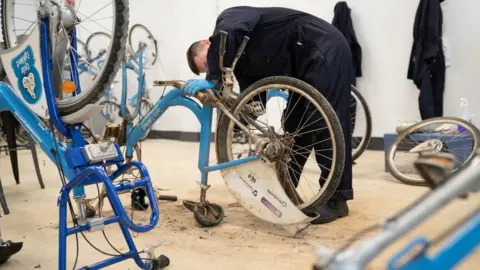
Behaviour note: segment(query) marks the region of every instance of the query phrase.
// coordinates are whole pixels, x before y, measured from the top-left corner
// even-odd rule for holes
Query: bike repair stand
[[[59,269],[65,270],[67,265],[67,236],[75,234],[102,230],[106,225],[118,223],[129,248],[127,252],[81,269],[99,269],[132,258],[141,269],[158,269],[165,266],[165,257],[155,258],[153,253],[156,246],[148,246],[142,251],[149,255],[144,263],[136,248],[129,230],[136,232],[148,232],[154,228],[159,218],[158,207],[148,171],[142,163],[136,161],[125,163],[118,145],[108,142],[97,144],[87,144],[82,135],[80,123],[101,112],[104,106],[89,104],[73,114],[60,117],[56,103],[51,64],[55,63],[50,52],[50,36],[58,34],[54,30],[50,33],[49,28],[56,29],[54,15],[73,16],[70,9],[59,12],[60,6],[54,6],[47,0],[41,4],[38,14],[39,20],[26,40],[13,49],[2,53],[2,62],[10,64],[5,67],[8,77],[21,80],[31,75],[34,81],[39,83],[29,87],[14,84],[15,90],[7,84],[0,82],[0,111],[7,110],[12,112],[48,156],[58,166],[63,185],[58,199],[59,213]],[[152,206],[152,214],[148,225],[137,225],[129,219],[117,193],[126,190],[131,190],[140,187],[145,187]],[[87,218],[84,201],[85,197],[84,185],[104,184],[109,201],[113,209],[114,215],[110,217],[101,217]],[[50,129],[46,127],[35,113],[38,109],[37,105],[48,114],[51,122],[67,139],[66,147],[57,141]],[[141,172],[141,179],[114,185],[113,181],[131,167],[135,167]],[[71,77],[79,93],[81,91],[77,69],[73,65]],[[72,191],[79,208],[78,216],[74,215],[69,195]],[[70,206],[74,227],[67,227],[67,204]],[[76,50],[76,35],[74,29],[68,37],[75,52]],[[117,170],[108,176],[104,168],[110,165],[117,165]],[[78,54],[70,52],[71,62],[78,63]],[[63,61],[65,53],[53,56],[56,61]],[[25,59],[29,62],[16,61],[14,59]],[[24,97],[31,97],[28,103]],[[64,182],[64,177],[68,179],[68,183]],[[68,23],[69,19],[62,22]]]

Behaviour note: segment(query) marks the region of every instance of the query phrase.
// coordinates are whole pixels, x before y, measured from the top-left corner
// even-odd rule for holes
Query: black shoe
[[[145,198],[147,194],[146,195],[146,191],[142,188],[138,188],[134,190],[133,191],[131,195],[131,205],[134,210],[139,211],[143,211],[148,209],[149,205],[146,203]]]
[[[21,250],[23,246],[23,242],[17,242],[19,243],[8,241],[7,241],[0,245],[0,264],[2,264],[8,261],[9,258],[13,255],[17,253]]]
[[[347,203],[344,199],[334,195],[326,204],[320,207],[314,212],[320,216],[311,222],[313,224],[324,224],[332,222],[339,218],[343,217],[348,216],[349,212]]]

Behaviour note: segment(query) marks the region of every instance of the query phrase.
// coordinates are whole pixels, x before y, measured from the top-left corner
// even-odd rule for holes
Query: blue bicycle
[[[127,89],[122,90],[121,109],[125,121],[119,126],[108,126],[105,139],[113,138],[120,146],[125,146],[127,160],[133,160],[134,150],[141,159],[140,140],[156,121],[169,107],[180,106],[188,108],[197,118],[201,124],[198,166],[201,173],[200,202],[184,201],[184,206],[194,213],[194,217],[201,226],[215,226],[222,221],[224,214],[222,207],[206,200],[206,192],[209,188],[208,179],[209,172],[220,170],[225,181],[233,196],[249,211],[256,216],[271,223],[289,225],[307,222],[317,215],[311,213],[315,207],[326,202],[336,188],[343,170],[344,160],[344,149],[343,134],[337,116],[328,102],[316,89],[302,81],[288,77],[269,77],[255,83],[236,97],[232,95],[234,80],[233,69],[248,40],[246,36],[230,69],[223,66],[223,57],[225,53],[226,33],[222,33],[222,46],[220,50],[220,67],[223,73],[223,87],[219,93],[212,90],[207,90],[197,93],[196,99],[185,97],[179,89],[183,86],[181,81],[154,81],[154,87],[174,87],[164,94],[145,117],[136,125],[132,122],[138,111],[128,114],[126,108]],[[213,116],[213,107],[219,112],[215,140],[218,165],[209,164],[209,157]],[[282,89],[290,95],[281,105],[280,101],[264,106],[268,90],[272,88]],[[239,129],[248,135],[247,144],[237,145],[232,138]],[[237,157],[238,148],[247,147],[248,156]],[[324,139],[313,141],[309,136],[320,131]],[[280,107],[280,113],[270,112]],[[312,214],[311,218],[305,214]]]
[[[153,105],[150,101],[150,94],[145,82],[145,74],[143,71],[147,63],[151,65],[155,62],[151,58],[156,56],[156,51],[153,55],[147,52],[147,44],[140,41],[138,44],[138,48],[135,52],[129,43],[127,49],[127,53],[122,63],[126,63],[122,67],[122,89],[126,89],[128,85],[127,77],[127,71],[130,70],[136,74],[138,83],[137,92],[133,96],[128,99],[126,112],[129,116],[131,111],[139,111],[135,114],[136,122],[141,119],[152,109]],[[99,105],[105,105],[105,108],[102,114],[109,123],[115,123],[121,119],[120,109],[120,105],[113,93],[113,84],[105,94],[104,98],[100,101]],[[103,32],[96,32],[89,36],[86,44],[88,53],[96,50],[92,48],[96,45],[98,39],[110,39],[110,35]],[[133,31],[141,26],[136,25],[130,30],[130,33],[139,31]],[[141,139],[142,140],[146,139],[148,135],[147,131]],[[103,52],[105,49],[97,49],[97,51]],[[130,44],[132,40],[130,35],[129,36]]]
[[[156,202],[155,195],[147,169],[140,161],[125,162],[118,145],[111,142],[87,144],[80,131],[82,123],[102,110],[102,106],[94,104],[110,85],[123,57],[126,40],[128,20],[128,3],[124,0],[116,0],[104,6],[97,0],[89,5],[82,1],[76,6],[74,1],[36,1],[30,5],[15,5],[14,1],[4,0],[2,7],[4,14],[2,18],[3,35],[8,49],[1,54],[6,73],[12,85],[0,83],[0,110],[10,110],[51,160],[57,165],[63,186],[58,197],[59,215],[59,255],[58,268],[63,270],[67,268],[67,254],[66,241],[68,236],[75,235],[78,248],[78,233],[86,240],[85,232],[103,231],[106,241],[110,243],[103,229],[110,224],[118,224],[129,248],[125,253],[111,246],[118,254],[103,253],[113,257],[80,269],[99,269],[132,258],[141,269],[158,269],[168,265],[168,257],[154,257],[155,246],[148,246],[142,251],[137,250],[129,230],[136,232],[147,232],[153,229],[157,223],[159,217],[158,204],[152,203],[152,213],[149,223],[145,225],[135,224],[127,215],[118,197],[117,192],[144,187],[151,202]],[[71,63],[78,63],[77,36],[84,23],[96,22],[94,17],[108,11],[114,13],[111,20],[114,34],[105,58],[105,65],[88,87],[84,87],[80,82],[77,64],[71,64],[70,80],[65,80],[63,71],[65,55],[67,52]],[[84,201],[86,196],[84,186],[103,184],[108,198],[114,212],[114,216],[104,217],[101,212],[98,216],[88,215]],[[132,180],[119,182],[113,181],[133,166],[140,172],[141,178]],[[33,13],[26,19],[20,18],[29,12],[19,12],[17,8],[32,7]],[[79,10],[82,2],[87,9],[98,8],[99,4],[104,7],[95,12],[87,11],[87,15]],[[65,143],[60,143],[53,134],[54,129],[67,138]],[[74,226],[67,227],[67,208],[69,207]],[[70,197],[71,192],[78,206],[78,212],[75,214]],[[116,171],[107,173],[104,167],[116,164]],[[51,127],[47,127],[41,118],[47,119]],[[77,267],[78,250],[73,268]],[[63,93],[72,94],[65,99]],[[144,253],[148,254],[146,258],[140,257]],[[19,36],[16,31],[24,31]]]
[[[320,248],[317,252],[318,260],[313,269],[317,270],[336,269],[363,269],[385,249],[427,219],[436,213],[453,200],[460,198],[466,199],[470,193],[478,192],[480,184],[480,171],[477,166],[480,162],[480,151],[477,147],[475,157],[459,170],[453,173],[463,161],[456,160],[454,154],[446,153],[433,153],[421,155],[415,163],[415,167],[426,183],[432,190],[398,214],[360,232],[346,245],[337,251],[332,251],[327,248]],[[415,237],[412,241],[389,260],[386,268],[391,270],[398,269],[452,269],[469,256],[480,246],[480,209],[477,204],[476,209],[469,213],[465,217],[439,236],[430,240],[422,236]],[[382,230],[378,234],[352,247],[353,241],[365,234],[376,229]],[[436,246],[441,247],[433,251]]]

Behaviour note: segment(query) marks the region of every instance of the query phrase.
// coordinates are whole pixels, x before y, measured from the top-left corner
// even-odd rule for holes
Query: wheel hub
[[[443,148],[443,144],[440,140],[436,139],[433,139],[423,142],[410,150],[409,151],[409,152],[414,153],[427,154],[440,152]]]

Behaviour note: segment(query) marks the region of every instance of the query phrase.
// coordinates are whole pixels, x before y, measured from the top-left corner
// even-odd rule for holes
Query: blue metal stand
[[[142,260],[130,234],[129,230],[136,232],[148,232],[156,226],[159,218],[159,211],[151,181],[146,167],[141,162],[133,161],[125,164],[123,156],[118,145],[114,146],[117,153],[117,157],[99,162],[89,162],[85,154],[87,142],[83,138],[79,124],[67,125],[63,122],[58,112],[51,73],[52,65],[49,42],[48,17],[41,21],[40,25],[41,37],[41,47],[44,91],[48,106],[50,119],[60,133],[66,137],[69,143],[65,146],[58,142],[51,131],[26,105],[15,93],[12,87],[0,81],[0,111],[6,110],[11,111],[47,155],[59,168],[62,174],[70,181],[62,187],[58,200],[59,214],[59,254],[58,269],[65,270],[67,266],[67,251],[66,242],[68,236],[88,231],[92,232],[103,229],[107,225],[118,223],[129,248],[127,252],[81,269],[98,269],[129,259],[134,259],[137,265],[142,269],[152,269],[156,258],[152,258],[152,248],[147,249],[150,257],[146,262]],[[74,198],[85,197],[84,186],[104,183],[108,200],[113,208],[114,216],[105,218],[100,217],[82,220],[72,227],[67,227],[67,206],[70,194],[73,190]],[[129,219],[118,196],[118,192],[135,189],[140,187],[145,188],[152,210],[150,221],[147,225],[138,225]],[[116,184],[112,182],[132,167],[138,168],[142,178],[138,180]],[[118,169],[110,175],[105,172],[104,166],[116,165]],[[72,71],[72,78],[74,82],[78,82],[78,72]],[[76,52],[70,52],[70,59],[75,63]],[[74,30],[70,38],[72,43],[76,41]],[[78,68],[72,65],[72,70]]]

